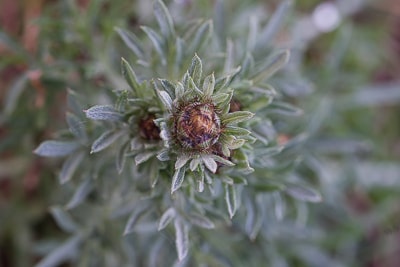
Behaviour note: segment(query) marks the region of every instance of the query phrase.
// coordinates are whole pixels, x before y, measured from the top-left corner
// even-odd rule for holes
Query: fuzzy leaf
[[[185,170],[185,168],[181,168],[177,170],[176,170],[173,176],[171,188],[171,194],[172,194],[181,187],[182,184],[184,180]]]
[[[69,130],[75,137],[84,142],[86,142],[88,139],[87,132],[86,134],[85,124],[86,122],[80,119],[75,115],[73,113],[67,112],[66,116],[66,120],[68,124],[69,128]]]
[[[219,91],[227,88],[231,82],[233,78],[236,75],[240,72],[241,68],[239,65],[238,67],[229,72],[224,76],[218,79],[216,82],[214,90],[217,91]]]
[[[181,261],[187,256],[189,248],[189,229],[187,224],[177,217],[174,222],[175,232],[176,238],[175,240],[178,257],[179,261]]]
[[[318,202],[322,201],[322,197],[321,196],[318,192],[311,188],[300,185],[291,184],[287,184],[286,187],[285,191],[291,196],[299,200],[311,202]]]
[[[214,223],[204,215],[192,213],[188,215],[188,217],[189,221],[194,225],[198,226],[205,229],[214,229],[215,227]]]
[[[159,79],[160,82],[164,90],[173,98],[174,98],[176,90],[177,90],[176,86],[167,80],[165,79]]]
[[[94,120],[118,121],[122,121],[122,115],[116,110],[115,110],[113,106],[107,105],[96,105],[84,111],[86,115],[87,118]]]
[[[191,51],[194,53],[198,52],[203,44],[208,42],[209,39],[212,35],[213,29],[213,25],[211,20],[208,20],[201,24],[197,30],[194,36],[191,40],[191,45],[190,43],[189,51]]]
[[[61,171],[59,175],[59,180],[60,184],[64,184],[70,180],[77,169],[79,165],[82,161],[86,153],[85,151],[80,151],[78,152],[70,155],[63,164],[62,167]]]
[[[162,230],[176,217],[176,213],[174,209],[172,208],[168,208],[163,214],[160,219],[158,227],[158,231]]]
[[[269,113],[277,114],[281,115],[290,116],[298,116],[303,115],[303,111],[300,109],[288,103],[274,101],[274,102],[271,103],[267,109]]]
[[[284,184],[277,182],[273,181],[269,181],[267,182],[261,183],[257,183],[252,185],[255,190],[261,192],[270,192],[281,191],[285,190],[286,186]]]
[[[189,156],[185,155],[180,155],[177,159],[177,161],[175,163],[175,169],[179,169],[183,167],[188,161],[190,158]]]
[[[163,40],[159,34],[152,29],[148,27],[144,26],[141,26],[141,28],[146,34],[151,41],[155,49],[159,56],[160,56],[162,65],[166,65],[167,61],[166,62],[165,48],[165,44]]]
[[[77,231],[78,227],[78,226],[73,220],[69,214],[66,211],[59,207],[53,207],[49,210],[52,215],[57,225],[64,231],[69,233],[73,233]]]
[[[252,133],[248,130],[244,128],[232,126],[228,126],[224,128],[223,133],[226,134],[237,136],[245,136],[250,134]]]
[[[212,75],[208,75],[204,80],[203,85],[203,91],[205,96],[210,97],[213,95],[215,83],[215,79],[214,74],[210,74]]]
[[[111,145],[121,137],[125,132],[120,130],[112,130],[104,132],[99,138],[98,138],[93,142],[90,153],[96,153],[110,146]]]
[[[79,252],[79,248],[84,238],[80,235],[75,235],[77,236],[72,237],[62,244],[53,250],[44,258],[41,261],[34,266],[37,267],[50,267],[59,266],[66,261],[72,260],[73,259],[77,257]]]
[[[118,153],[116,157],[116,165],[117,171],[120,175],[121,174],[124,168],[126,160],[126,156],[125,156],[130,146],[130,142],[128,141],[120,147],[118,151]]]
[[[164,3],[160,0],[156,0],[154,4],[154,14],[161,31],[164,37],[167,39],[172,35],[174,35],[174,27],[172,18],[167,8]]]
[[[200,87],[200,83],[202,75],[202,62],[200,58],[199,58],[197,54],[193,57],[191,65],[188,72],[189,72],[189,74],[192,78],[194,82],[197,87]]]
[[[193,158],[190,163],[190,169],[191,171],[195,171],[200,163],[201,163],[201,159],[199,158]]]
[[[169,154],[169,150],[165,149],[167,150],[164,150],[160,151],[157,155],[157,159],[161,161],[168,161],[170,159]]]
[[[211,155],[211,156],[215,161],[227,166],[233,166],[236,165],[232,162],[217,155]]]
[[[148,160],[153,156],[154,156],[155,153],[151,151],[150,152],[146,152],[138,153],[140,154],[136,155],[135,160],[135,164],[138,165]]]
[[[140,44],[140,39],[134,34],[130,32],[124,30],[117,27],[116,26],[115,30],[119,35],[127,47],[139,58],[144,58],[144,49],[141,43]]]
[[[221,119],[223,124],[227,125],[228,124],[232,124],[248,120],[254,116],[254,114],[248,111],[235,111],[237,112],[228,113],[224,115],[223,116]]]
[[[206,167],[213,173],[215,173],[217,169],[217,164],[213,158],[211,156],[207,155],[206,156],[202,156],[202,159]]]
[[[229,215],[231,219],[233,219],[232,218],[236,212],[237,208],[237,200],[235,187],[232,185],[225,184],[224,186],[225,190],[225,199]]]
[[[129,85],[132,90],[138,95],[138,94],[140,90],[140,83],[139,83],[135,73],[129,63],[123,58],[121,58],[121,70],[124,77],[126,81]]]
[[[214,103],[217,104],[224,102],[229,102],[230,100],[231,95],[227,93],[216,93],[218,94],[214,94],[212,97]],[[220,106],[219,104],[218,106]]]
[[[284,66],[288,62],[290,54],[289,50],[284,50],[272,58],[268,63],[253,79],[254,84],[257,84],[269,78],[270,77]]]
[[[61,157],[69,155],[79,148],[80,144],[74,141],[57,141],[51,140],[49,141],[45,141],[39,145],[39,147],[34,150],[34,153],[41,156],[50,157]]]
[[[134,228],[138,220],[144,215],[150,211],[149,207],[151,206],[147,203],[143,203],[145,204],[137,205],[136,207],[129,218],[127,223],[125,227],[123,235],[127,235],[133,232],[134,230]]]
[[[82,203],[92,190],[93,188],[92,180],[91,179],[87,179],[81,182],[81,183],[76,190],[74,194],[66,206],[66,209],[72,209],[76,207],[80,204]]]
[[[172,100],[170,96],[167,92],[163,91],[157,91],[159,97],[165,107],[168,111],[171,111],[172,109],[172,104],[173,104]]]

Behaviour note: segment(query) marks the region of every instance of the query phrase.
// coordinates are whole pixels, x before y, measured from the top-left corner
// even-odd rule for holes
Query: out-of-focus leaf
[[[257,84],[264,81],[270,77],[274,74],[279,70],[284,67],[289,60],[290,54],[289,50],[284,50],[273,57],[273,58],[268,61],[267,65],[262,68],[262,69],[253,79],[254,84]]]
[[[166,210],[161,217],[159,222],[158,229],[159,231],[163,229],[176,217],[176,213],[174,209],[172,208],[170,208]]]
[[[163,2],[159,0],[156,0],[154,4],[154,14],[162,33],[165,38],[167,39],[175,33],[173,22],[172,18],[167,8]]]
[[[188,215],[188,218],[191,223],[202,228],[208,229],[212,229],[216,227],[215,226],[213,222],[209,219],[203,215],[199,214],[192,213]]]
[[[92,190],[93,188],[92,180],[90,179],[84,179],[86,180],[82,181],[76,190],[74,194],[66,206],[66,209],[72,209],[76,207],[80,204],[82,203]]]
[[[61,157],[69,155],[75,151],[80,147],[80,144],[74,141],[62,141],[48,140],[50,141],[45,141],[39,145],[39,147],[34,150],[34,153],[41,156],[50,157]]]
[[[127,47],[140,59],[144,58],[144,50],[143,46],[140,41],[138,37],[132,33],[116,27],[115,29],[116,31],[120,36]]]
[[[88,139],[88,138],[86,131],[86,127],[85,129],[86,122],[79,118],[75,115],[73,113],[67,112],[66,118],[69,128],[70,131],[73,135],[84,143],[86,143]]]
[[[59,207],[51,207],[50,211],[58,226],[64,231],[69,232],[67,233],[72,233],[76,232],[79,227],[78,226],[67,212],[63,209]]]
[[[177,217],[174,221],[175,233],[176,236],[175,240],[178,257],[179,261],[183,260],[187,255],[189,250],[189,228],[185,222],[178,218]]]
[[[237,199],[235,187],[236,186],[225,184],[224,189],[225,187],[225,200],[230,218],[231,218],[235,215],[237,208],[238,202],[237,204]]]
[[[165,44],[163,40],[159,34],[152,29],[148,27],[144,26],[141,26],[141,28],[146,34],[151,41],[155,49],[159,56],[160,56],[162,65],[166,65],[167,61],[167,58],[165,52]]]
[[[93,120],[97,120],[116,121],[121,121],[122,117],[122,113],[121,115],[117,110],[115,110],[113,106],[107,105],[97,105],[85,110],[86,117]]]
[[[184,180],[185,168],[183,167],[175,171],[174,176],[173,174],[171,189],[171,194],[172,194],[181,187],[182,184]]]
[[[93,142],[90,153],[96,153],[110,146],[111,145],[121,137],[125,132],[121,130],[112,130],[104,132],[98,139],[97,139]]]
[[[124,235],[127,235],[133,232],[134,230],[134,228],[139,219],[150,211],[149,207],[150,207],[149,203],[145,203],[141,205],[136,205],[135,209],[134,210],[129,218],[124,231]]]
[[[59,180],[60,184],[64,184],[70,180],[77,169],[79,165],[82,161],[86,153],[85,151],[80,151],[78,152],[70,155],[63,163],[61,171],[59,175]]]
[[[322,197],[321,196],[318,192],[311,188],[301,185],[291,184],[287,184],[285,190],[286,193],[295,198],[302,201],[314,202],[318,202],[322,201]]]

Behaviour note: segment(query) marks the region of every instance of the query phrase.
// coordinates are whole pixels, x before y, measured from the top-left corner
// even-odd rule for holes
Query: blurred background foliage
[[[271,245],[268,255],[272,266],[361,266],[390,267],[400,266],[400,4],[396,1],[332,1],[339,9],[341,15],[338,25],[326,31],[313,27],[316,11],[322,2],[317,0],[295,1],[276,39],[277,46],[288,47],[293,51],[288,73],[301,76],[305,82],[301,84],[280,84],[288,101],[304,109],[304,116],[287,120],[280,125],[282,143],[289,138],[285,133],[304,132],[308,135],[300,153],[306,163],[300,171],[311,183],[317,185],[324,199],[321,203],[307,205],[307,213],[299,218],[298,225],[280,238],[274,238],[274,230],[279,228],[279,222],[271,222]],[[101,0],[0,0],[0,155],[0,266],[31,266],[68,237],[54,221],[49,208],[53,205],[63,203],[71,197],[67,185],[60,186],[55,178],[60,168],[61,161],[38,158],[31,153],[41,141],[62,135],[58,130],[66,127],[65,114],[69,87],[80,94],[87,106],[104,102],[110,89],[121,86],[120,58],[132,58],[132,54],[115,31],[115,27],[124,28],[136,33],[140,24],[155,25],[151,1]],[[227,36],[241,34],[248,15],[255,12],[265,13],[266,19],[281,1],[201,1],[177,0],[166,2],[178,27],[185,27],[185,23],[194,17],[214,18],[215,30]],[[245,239],[241,246],[233,248],[242,256],[237,266],[260,266],[258,253],[263,253],[262,245]],[[217,242],[218,235],[209,234],[210,243]],[[226,17],[222,20],[220,16],[221,8]],[[122,230],[112,229],[117,236]],[[239,243],[232,234],[235,247]]]

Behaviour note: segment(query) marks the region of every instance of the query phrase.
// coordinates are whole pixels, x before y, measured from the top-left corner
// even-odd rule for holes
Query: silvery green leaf
[[[203,86],[203,91],[205,96],[210,97],[213,95],[215,83],[215,78],[213,73],[209,75],[204,79]]]
[[[205,229],[214,229],[215,227],[214,223],[208,218],[204,215],[193,213],[192,213],[188,215],[188,217],[189,221],[194,225],[198,226]]]
[[[174,209],[172,208],[168,208],[163,214],[160,219],[158,227],[158,231],[162,230],[163,229],[176,217],[176,213]]]
[[[200,83],[202,76],[202,62],[200,58],[199,58],[197,54],[194,54],[196,55],[192,58],[192,62],[188,72],[189,72],[189,74],[192,78],[194,82],[197,87],[200,87]]]
[[[8,90],[6,90],[6,95],[2,104],[2,115],[8,116],[9,115],[14,111],[19,99],[23,92],[27,87],[28,86],[26,86],[29,80],[28,77],[28,73],[23,73],[25,74],[20,75],[20,77],[15,80]]]
[[[127,235],[133,232],[134,230],[134,228],[139,219],[147,213],[149,213],[151,209],[150,208],[150,204],[148,203],[143,203],[140,205],[136,205],[135,208],[132,213],[128,220],[127,225],[126,223],[123,235]]]
[[[148,175],[151,188],[154,188],[156,185],[159,179],[160,175],[159,162],[156,160],[154,158],[148,166],[149,170],[149,175]]]
[[[139,58],[144,58],[144,49],[139,39],[136,35],[132,33],[116,27],[115,29],[116,31],[122,39],[126,46]]]
[[[62,166],[62,168],[59,175],[59,180],[60,184],[64,184],[70,180],[77,169],[79,165],[82,161],[86,153],[86,151],[79,151],[76,153],[74,153],[68,156],[68,157],[64,162]]]
[[[121,70],[124,77],[126,81],[129,85],[132,90],[137,94],[135,95],[139,95],[140,89],[140,83],[139,83],[135,73],[129,63],[123,58],[121,58]]]
[[[224,128],[223,133],[226,134],[237,136],[245,136],[250,134],[252,133],[248,130],[244,128],[233,126],[228,126]]]
[[[219,104],[223,102],[230,101],[231,94],[225,93],[217,93],[212,96],[213,102],[219,106],[220,106]]]
[[[161,161],[168,161],[170,159],[169,154],[169,150],[166,149],[161,151],[157,154],[157,159],[159,159]]]
[[[282,191],[286,189],[286,187],[284,184],[274,181],[264,181],[266,182],[262,182],[256,183],[252,185],[255,190],[261,192],[269,192]]]
[[[174,35],[175,32],[172,18],[167,8],[164,3],[160,0],[156,0],[154,4],[154,14],[161,31],[164,37],[167,39],[172,35]]]
[[[287,0],[281,2],[277,10],[273,13],[271,18],[266,26],[258,36],[258,40],[256,45],[256,49],[259,49],[264,47],[268,45],[273,39],[279,30],[283,23],[284,19],[286,19],[289,11],[292,4],[292,0]]]
[[[59,246],[53,250],[44,258],[38,263],[34,266],[37,267],[52,267],[59,266],[66,261],[70,261],[78,257],[79,249],[80,246],[84,238],[80,235],[75,235]]]
[[[135,156],[135,164],[138,165],[148,160],[153,156],[155,155],[155,152],[151,151],[147,152],[144,152],[140,153]]]
[[[187,256],[189,248],[189,228],[187,224],[185,222],[178,218],[177,217],[174,221],[175,235],[176,235],[175,240],[178,257],[179,261],[181,261]]]
[[[272,146],[274,147],[262,148],[256,149],[254,150],[254,154],[258,157],[262,156],[266,156],[271,157],[280,153],[281,153],[284,148],[284,146]]]
[[[121,130],[110,130],[105,132],[93,142],[90,153],[96,153],[110,146],[111,145],[121,137],[125,132]]]
[[[175,90],[175,94],[176,98],[180,99],[184,94],[184,90],[185,90],[182,84],[183,83],[178,82],[176,85]]]
[[[121,174],[124,168],[126,160],[126,156],[125,156],[128,151],[128,150],[130,146],[130,142],[128,141],[120,147],[117,154],[116,159],[116,165],[117,171],[120,175]]]
[[[199,170],[201,171],[194,172],[194,175],[196,179],[196,188],[197,192],[201,192],[200,193],[204,191],[204,186],[205,174],[203,169]]]
[[[66,206],[66,209],[72,209],[76,207],[80,204],[82,203],[92,190],[93,188],[92,180],[90,178],[81,182],[81,183],[76,190],[74,194]]]
[[[260,83],[264,81],[270,77],[284,66],[285,66],[289,59],[290,54],[289,50],[284,50],[279,53],[269,60],[267,64],[253,79],[254,84],[256,84]]]
[[[167,80],[165,79],[159,79],[160,82],[164,90],[173,98],[175,98],[176,86]]]
[[[59,207],[51,207],[50,209],[50,213],[51,213],[57,225],[64,231],[70,233],[72,233],[76,232],[79,227],[78,226],[67,212],[63,209]]]
[[[166,62],[165,48],[165,44],[163,40],[159,34],[152,29],[148,27],[144,26],[141,26],[141,28],[146,34],[151,41],[155,49],[159,56],[160,56],[162,65],[166,65],[167,61]]]
[[[198,52],[203,44],[208,42],[209,39],[212,35],[213,31],[213,25],[211,20],[207,20],[200,25],[195,34],[193,38],[191,39],[190,44],[189,51],[191,51],[194,53]]]
[[[225,200],[230,218],[232,219],[232,218],[236,212],[237,208],[237,200],[235,187],[231,185],[226,184],[224,185],[225,193]]]
[[[269,113],[278,114],[288,116],[299,116],[303,115],[303,110],[300,109],[288,103],[287,103],[275,101],[271,103],[267,109]]]
[[[235,184],[233,179],[231,177],[224,175],[222,177],[221,175],[221,180],[224,184],[231,185],[231,186]]]
[[[286,208],[285,201],[282,197],[280,193],[281,192],[274,192],[272,195],[274,200],[275,214],[277,218],[278,221],[282,221],[285,215]]]
[[[181,168],[189,161],[190,157],[188,155],[182,154],[183,155],[179,155],[176,162],[175,163],[175,169],[179,169]]]
[[[318,192],[311,188],[301,185],[291,184],[287,184],[286,187],[285,192],[291,196],[299,200],[303,201],[314,202],[318,202],[322,201],[322,197],[321,196]]]
[[[96,105],[84,111],[86,115],[87,118],[94,120],[118,121],[121,121],[123,117],[117,110],[115,110],[113,106],[107,105]]]
[[[213,173],[215,173],[217,169],[217,164],[213,158],[209,155],[204,155],[206,156],[201,156],[203,162],[207,168],[208,169]]]
[[[196,157],[197,158],[193,158],[190,163],[190,169],[191,171],[195,171],[200,163],[201,163],[201,159]]]
[[[241,68],[239,65],[238,67],[232,70],[226,74],[224,76],[217,79],[216,82],[214,90],[217,92],[217,91],[225,89],[229,86],[233,78],[234,77],[240,72]]]
[[[234,184],[240,184],[247,185],[248,183],[245,177],[239,176],[232,176],[232,181],[233,179]]]
[[[33,152],[38,155],[48,157],[61,157],[69,155],[75,151],[80,147],[80,144],[75,141],[62,141],[48,140],[50,141],[45,141],[40,144]]]
[[[185,170],[185,168],[184,167],[175,171],[174,176],[173,174],[171,189],[171,194],[172,194],[181,187],[182,184],[184,180]]]
[[[248,120],[254,116],[254,114],[248,111],[235,111],[237,112],[228,113],[223,115],[221,119],[223,124],[227,125],[228,124],[232,124],[237,123]]]
[[[80,119],[75,115],[73,113],[67,112],[66,116],[66,120],[68,124],[69,128],[69,131],[77,138],[83,141],[84,142],[86,142],[88,139],[85,127],[86,122]]]
[[[184,45],[184,40],[179,37],[176,38],[175,47],[175,59],[174,70],[177,75],[182,65],[183,57],[184,53],[184,49],[185,43]]]
[[[232,162],[224,158],[214,154],[213,154],[209,156],[211,157],[211,158],[215,160],[215,161],[227,166],[232,166],[236,165]]]
[[[172,100],[170,96],[167,92],[163,91],[157,91],[159,97],[166,109],[170,111],[172,110],[172,104],[173,104]]]

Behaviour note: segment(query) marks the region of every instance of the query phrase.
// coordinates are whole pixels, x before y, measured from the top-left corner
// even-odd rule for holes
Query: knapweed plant
[[[53,266],[65,260],[76,260],[83,266],[169,266],[176,258],[170,248],[177,250],[177,263],[192,266],[203,264],[210,266],[241,266],[246,257],[235,252],[231,236],[247,236],[247,240],[264,240],[267,235],[265,228],[272,220],[270,213],[282,221],[288,206],[297,206],[295,199],[314,202],[320,200],[318,193],[303,184],[295,169],[301,161],[296,149],[304,139],[304,135],[290,131],[285,122],[289,115],[300,115],[301,111],[284,101],[283,95],[275,87],[285,76],[285,72],[273,75],[289,61],[289,51],[262,44],[268,38],[272,39],[289,6],[285,1],[267,25],[259,29],[257,20],[253,18],[247,33],[243,32],[234,40],[221,40],[221,36],[213,32],[213,24],[210,20],[189,22],[185,27],[174,26],[173,19],[163,2],[155,1],[154,12],[160,31],[142,25],[142,35],[119,28],[115,29],[132,52],[132,63],[122,57],[121,64],[126,86],[104,94],[107,103],[90,107],[77,91],[69,90],[68,133],[60,133],[60,139],[43,142],[34,152],[39,155],[65,158],[59,177],[71,199],[64,207],[56,206],[50,209],[60,227],[74,236],[40,262],[38,266]],[[172,232],[175,242],[170,243]]]

